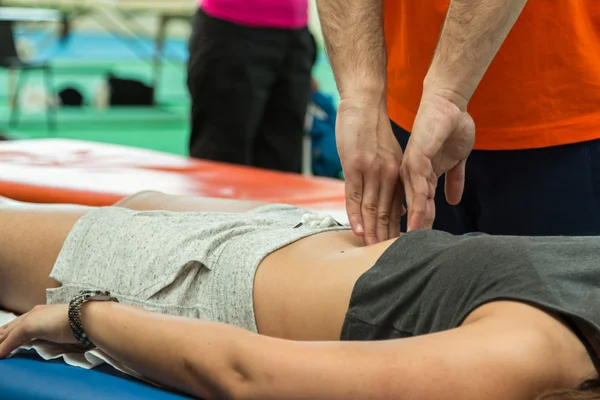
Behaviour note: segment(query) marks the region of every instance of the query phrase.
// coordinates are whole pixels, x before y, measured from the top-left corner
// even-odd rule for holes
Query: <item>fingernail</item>
[[[357,231],[357,233],[364,233],[364,230],[362,225],[360,224],[358,224],[356,229]]]
[[[411,230],[411,228],[409,224],[407,227],[407,232],[410,232]]]

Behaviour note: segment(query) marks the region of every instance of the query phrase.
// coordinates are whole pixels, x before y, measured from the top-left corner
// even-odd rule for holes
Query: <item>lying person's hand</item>
[[[30,311],[0,328],[0,359],[6,358],[15,350],[33,340],[40,339],[60,344],[78,344],[70,329],[68,318],[68,305],[49,305],[37,306]]]

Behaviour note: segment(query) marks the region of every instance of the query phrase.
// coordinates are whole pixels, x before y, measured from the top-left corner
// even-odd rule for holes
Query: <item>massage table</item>
[[[116,145],[61,139],[41,139],[0,142],[0,195],[23,201],[49,203],[71,203],[100,206],[109,205],[126,196],[142,190],[158,190],[173,194],[239,199],[248,199],[288,203],[331,214],[345,223],[343,182],[324,178],[308,178],[303,176],[198,160],[147,150]],[[182,395],[158,388],[123,374],[106,365],[89,370],[69,366],[61,361],[43,361],[35,353],[23,352],[7,360],[0,361],[0,400],[101,400],[184,399]]]
[[[12,358],[0,361],[0,399],[5,400],[170,400],[183,400],[191,397],[169,391],[163,390],[116,371],[108,365],[104,365],[91,370],[68,366],[61,361],[43,361],[33,352],[24,352]]]
[[[110,205],[124,197],[145,190],[156,190],[172,194],[237,199],[246,199],[288,203],[313,209],[337,213],[344,208],[344,186],[342,181],[327,178],[311,177],[193,159],[149,150],[118,145],[63,139],[0,141],[0,195],[23,201],[43,203],[72,203],[96,206]]]

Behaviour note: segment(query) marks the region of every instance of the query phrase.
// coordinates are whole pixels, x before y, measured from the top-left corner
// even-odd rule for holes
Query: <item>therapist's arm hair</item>
[[[424,97],[431,92],[447,96],[460,108],[464,110],[496,54],[526,5],[527,0],[451,0],[448,12],[430,68],[424,82]]]
[[[386,52],[383,27],[383,0],[317,0],[319,15],[327,51],[341,98],[367,97],[379,100],[384,98],[386,82]]]
[[[587,354],[575,334],[536,309],[531,316],[515,311],[505,318],[484,317],[454,330],[406,339],[374,342],[296,342],[266,337],[227,325],[162,315],[115,303],[90,302],[83,306],[82,319],[85,332],[99,348],[115,359],[153,381],[205,399],[254,400],[381,400],[409,398],[424,400],[437,400],[451,393],[453,398],[499,400],[530,400],[547,389],[577,385],[581,376],[581,361]],[[537,318],[546,318],[543,324]]]

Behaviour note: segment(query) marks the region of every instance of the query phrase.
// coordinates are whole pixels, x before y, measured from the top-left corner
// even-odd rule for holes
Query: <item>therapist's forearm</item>
[[[228,325],[167,316],[115,303],[91,302],[85,305],[82,312],[82,320],[85,332],[97,347],[116,360],[154,382],[183,391],[189,394],[207,399],[224,398],[234,389],[240,374],[236,369],[240,364],[239,360],[247,346],[259,347],[252,339],[259,336]]]
[[[465,108],[493,59],[518,18],[528,0],[452,0],[449,9],[430,68],[424,82],[424,96],[431,92],[446,95],[461,108]]]
[[[383,99],[385,94],[386,76],[386,53],[383,26],[383,13],[382,0],[317,0],[320,20],[327,50],[331,65],[334,72],[339,92],[342,99],[358,97],[367,98]]]

